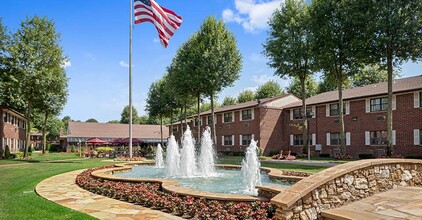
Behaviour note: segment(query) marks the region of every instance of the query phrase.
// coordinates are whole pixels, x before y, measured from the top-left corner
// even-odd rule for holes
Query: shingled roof
[[[353,99],[370,97],[372,96],[387,95],[387,86],[388,86],[387,82],[383,82],[365,86],[352,88],[343,90],[343,100],[349,100]],[[400,79],[395,79],[393,82],[393,93],[400,93],[409,91],[413,91],[422,89],[422,75],[420,76],[411,77]],[[338,101],[338,91],[336,90],[319,94],[306,99],[306,105],[310,105],[321,104]],[[288,105],[284,108],[292,108],[302,106],[302,102],[298,101]]]
[[[91,122],[69,122],[68,128],[68,132],[67,137],[70,138],[74,137],[83,138],[95,137],[102,138],[125,138],[129,136],[128,132],[129,126],[128,124],[97,123]],[[160,125],[142,125],[134,124],[132,128],[132,133],[134,138],[139,138],[154,139],[161,138]],[[163,137],[165,138],[169,136],[169,132],[167,128],[163,126]]]

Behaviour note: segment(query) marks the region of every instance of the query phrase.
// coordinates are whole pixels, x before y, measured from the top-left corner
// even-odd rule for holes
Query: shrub
[[[76,152],[76,147],[73,145],[71,145],[71,152],[74,153]]]
[[[49,144],[48,147],[49,145],[48,150],[50,152],[57,152],[61,151],[61,146],[56,144]]]
[[[320,154],[319,156],[321,157],[328,158],[330,157],[330,154]]]
[[[9,146],[7,145],[6,144],[5,155],[5,159],[11,159],[11,155]]]
[[[19,159],[23,159],[24,157],[24,152],[18,152],[16,155],[17,158]]]
[[[3,159],[4,157],[4,151],[1,147],[0,149],[0,159]]]
[[[289,156],[288,156],[284,159],[289,160],[294,160],[297,158],[295,156],[291,155]]]
[[[98,151],[101,152],[112,152],[116,149],[109,147],[99,147],[95,149]]]
[[[348,154],[338,154],[333,158],[341,160],[347,160],[352,159],[352,156]]]
[[[386,155],[381,155],[377,158],[404,158],[402,155],[398,154],[394,154],[390,156],[390,157]]]
[[[275,156],[273,155],[279,154],[280,151],[278,150],[273,150],[275,151],[270,151],[269,154],[270,157]]]
[[[359,158],[362,159],[369,159],[374,158],[373,155],[374,154],[359,154]]]

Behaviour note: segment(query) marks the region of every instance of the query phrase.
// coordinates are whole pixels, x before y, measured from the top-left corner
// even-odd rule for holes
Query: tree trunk
[[[393,82],[392,84],[393,79],[392,74],[393,76],[393,63],[392,59],[393,59],[391,50],[389,47],[387,57],[387,64],[388,84],[388,95],[387,116],[387,147],[386,152],[387,150],[387,156],[391,157],[393,153],[393,143],[392,136],[393,118],[392,111],[393,91]]]
[[[341,70],[337,78],[338,80],[338,87],[339,103],[338,107],[339,105],[338,113],[339,111],[340,130],[340,152],[341,154],[345,154],[345,132],[344,117],[343,106],[344,106],[342,94],[343,78],[343,77]]]
[[[31,102],[28,101],[28,108],[26,118],[27,116],[27,120],[26,135],[26,141],[24,154],[24,158],[27,158],[28,154],[28,150],[30,146],[30,138],[31,122]]]
[[[211,134],[212,140],[214,145],[217,146],[216,139],[215,127],[214,110],[214,95],[215,94],[211,93],[210,97],[211,101],[210,99],[211,107]]]
[[[185,127],[184,131],[186,131],[188,125],[187,122],[187,106],[185,103],[184,108],[184,115]]]
[[[43,138],[42,143],[42,153],[44,156],[46,149],[46,142],[47,144],[46,135],[47,126],[48,118],[48,111],[45,111],[45,117],[43,127],[42,134]]]
[[[171,111],[170,114],[170,133],[169,131],[170,135],[173,135],[173,111]]]
[[[161,113],[160,115],[160,126],[161,140],[161,146],[165,146],[163,144],[163,117]]]
[[[198,94],[197,99],[197,118],[198,122],[197,131],[197,142],[196,142],[198,146],[200,143],[201,134],[200,132],[201,126],[200,111],[200,94]]]
[[[308,144],[308,117],[306,109],[306,101],[305,103],[306,98],[305,83],[306,78],[305,77],[301,77],[300,79],[301,87],[302,105],[302,110],[303,128],[302,132],[303,138],[303,151],[306,151],[308,155],[307,156],[308,160],[310,160],[310,148]]]

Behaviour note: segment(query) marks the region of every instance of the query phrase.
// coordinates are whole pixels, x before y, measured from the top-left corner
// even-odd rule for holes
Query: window
[[[387,110],[388,102],[388,98],[386,97],[381,97],[383,98],[378,98],[370,99],[370,111],[373,112],[385,111]]]
[[[303,135],[301,134],[297,134],[293,135],[293,145],[303,145]]]
[[[339,103],[334,103],[336,104],[330,104],[330,114],[328,115],[333,116],[338,116],[339,114]],[[346,114],[346,105],[344,102],[343,107],[343,114]]]
[[[178,132],[178,126],[176,125],[174,126],[173,127],[172,132],[174,133]]]
[[[302,119],[302,114],[301,116],[302,108],[297,108],[299,109],[293,109],[293,118],[291,119]],[[307,107],[307,115],[310,115],[313,111],[312,112],[312,107]]]
[[[7,122],[7,113],[5,112],[3,112],[3,122]]]
[[[247,109],[249,110],[244,110],[240,111],[242,112],[242,120],[248,120],[252,119],[252,109]]]
[[[370,134],[370,144],[373,145],[386,145],[387,143],[387,131],[371,131]]]
[[[224,113],[224,117],[223,115],[224,119],[224,123],[232,122],[233,120],[232,121],[233,117],[232,112],[228,113]]]
[[[197,117],[194,121],[194,127],[198,127],[199,124],[200,126],[200,121]]]
[[[340,145],[340,133],[338,132],[336,133],[330,133],[330,145]]]
[[[233,145],[233,140],[231,135],[226,135],[228,136],[224,136],[224,141],[223,145]]]
[[[419,132],[419,144],[422,145],[422,129],[420,129]]]
[[[241,144],[242,145],[249,145],[252,139],[252,135],[250,134],[246,134],[248,135],[242,135]]]
[[[419,95],[419,107],[422,107],[422,92],[420,92]]]

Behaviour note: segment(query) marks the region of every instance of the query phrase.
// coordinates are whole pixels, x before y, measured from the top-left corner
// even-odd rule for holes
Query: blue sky
[[[0,16],[3,20],[3,25],[7,26],[10,31],[15,32],[28,15],[46,16],[54,21],[56,30],[61,33],[61,45],[69,61],[66,66],[66,70],[69,81],[69,97],[61,116],[69,115],[72,119],[85,121],[90,118],[96,118],[100,123],[119,118],[123,108],[128,102],[128,64],[130,0],[75,0],[71,1],[43,0],[1,0],[0,7]],[[280,6],[281,0],[189,0],[183,1],[157,0],[158,4],[174,11],[183,17],[183,22],[181,27],[172,38],[167,48],[163,48],[159,42],[157,33],[153,25],[149,23],[134,25],[133,38],[133,103],[140,114],[144,114],[145,102],[150,84],[162,77],[180,45],[199,29],[201,23],[206,17],[211,15],[224,20],[229,30],[235,35],[239,49],[243,57],[243,67],[240,78],[233,87],[227,88],[219,95],[221,101],[227,95],[235,96],[244,89],[250,88],[254,89],[269,80],[274,79],[283,87],[289,85],[289,80],[273,76],[274,70],[266,66],[268,60],[262,55],[263,47],[267,34],[268,27],[266,23],[273,10]],[[402,77],[422,75],[422,64],[406,63],[402,67]]]

